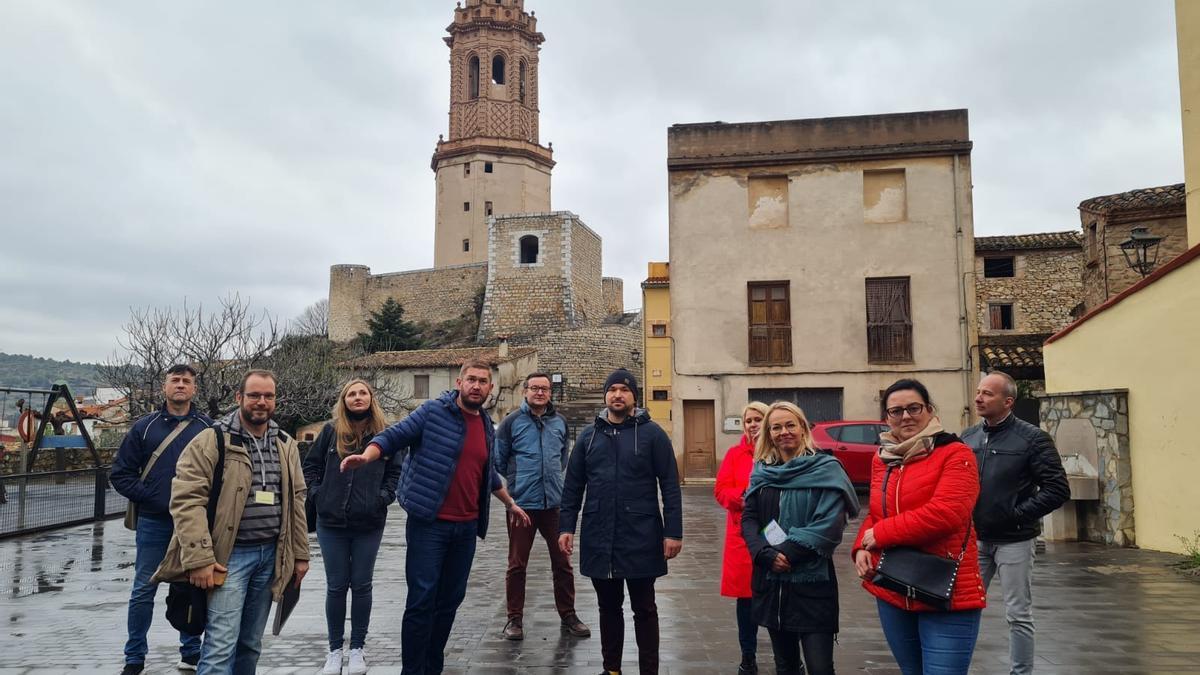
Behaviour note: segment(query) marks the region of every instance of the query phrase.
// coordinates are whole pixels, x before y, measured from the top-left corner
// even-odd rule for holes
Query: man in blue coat
[[[399,504],[406,510],[406,606],[402,622],[402,674],[407,675],[432,675],[443,672],[444,651],[457,611],[464,597],[478,537],[485,537],[488,521],[488,493],[494,494],[505,506],[513,523],[529,526],[529,516],[511,499],[492,463],[494,427],[483,407],[493,387],[491,366],[482,360],[468,360],[462,365],[455,389],[423,404],[413,413],[376,436],[361,453],[347,456],[341,463],[342,472],[405,451],[400,480]]]
[[[172,481],[181,452],[195,436],[212,425],[212,420],[197,411],[192,401],[196,393],[196,372],[190,365],[180,364],[168,368],[163,387],[165,402],[162,408],[138,420],[125,436],[113,462],[110,481],[115,490],[130,501],[131,507],[126,525],[136,530],[136,553],[132,588],[127,617],[128,638],[125,647],[125,665],[121,675],[135,675],[142,672],[148,650],[147,635],[151,623],[157,586],[151,578],[165,556],[174,528],[169,508]],[[201,638],[180,633],[181,661],[176,665],[183,670],[196,670],[201,650]]]
[[[531,526],[509,525],[508,566],[506,576],[507,621],[502,635],[508,640],[520,640],[524,638],[523,621],[527,566],[534,539],[539,532],[547,544],[551,560],[555,603],[562,622],[562,631],[576,637],[590,637],[590,630],[576,616],[574,577],[570,559],[557,545],[563,474],[568,458],[567,425],[565,419],[556,412],[550,399],[551,383],[548,374],[537,372],[526,376],[524,384],[524,400],[519,409],[509,414],[497,427],[495,461],[496,470],[502,475],[513,498],[531,518]]]
[[[659,625],[654,590],[655,578],[667,574],[667,561],[680,553],[683,535],[681,501],[675,457],[669,438],[644,410],[635,407],[638,389],[636,378],[628,370],[618,369],[605,382],[605,410],[580,434],[569,459],[560,513],[559,546],[568,556],[572,552],[577,519],[583,505],[580,563],[581,573],[591,578],[597,595],[600,618],[601,649],[604,668],[611,673],[620,671],[624,631],[623,607],[624,589],[628,587],[642,674],[659,672]]]

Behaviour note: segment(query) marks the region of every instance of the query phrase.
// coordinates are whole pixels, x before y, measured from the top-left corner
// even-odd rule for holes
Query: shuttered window
[[[749,344],[749,365],[788,365],[792,364],[789,281],[780,282],[753,282],[748,284]]]
[[[913,361],[913,345],[909,277],[866,278],[866,301],[868,352],[868,362],[873,363],[909,363]]]

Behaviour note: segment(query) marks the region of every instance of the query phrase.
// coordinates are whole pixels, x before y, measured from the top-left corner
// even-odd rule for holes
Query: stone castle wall
[[[605,311],[606,316],[619,316],[624,313],[623,294],[623,279],[614,277],[602,277],[602,294]]]
[[[1071,322],[1070,311],[1082,300],[1083,290],[1082,273],[1083,253],[1080,248],[998,252],[977,255],[975,261],[977,315],[981,334],[1021,334],[1054,333]],[[989,316],[989,303],[1011,302],[1013,306],[1014,329],[1010,331],[991,330]],[[984,258],[1003,256],[1014,256],[1015,276],[1008,278],[984,278]]]
[[[369,267],[360,265],[333,265],[330,272],[329,311],[329,336],[333,341],[346,342],[367,329],[367,317],[392,297],[405,308],[405,320],[434,324],[457,317],[471,308],[475,296],[486,284],[488,267],[487,262],[432,269],[425,269],[377,275],[371,275]]]
[[[484,342],[500,334],[515,337],[535,335],[597,323],[603,318],[600,263],[601,240],[573,214],[566,211],[525,215],[494,217],[489,222],[489,263],[486,295],[478,336]],[[521,239],[537,237],[537,258],[529,262],[521,262]]]
[[[619,367],[625,367],[636,373],[641,373],[642,327],[640,320],[629,324],[605,324],[573,330],[550,332],[518,342],[522,346],[537,346],[539,369],[549,373],[563,373],[566,385],[565,395],[569,400],[601,396],[605,379],[611,371]],[[634,361],[634,351],[639,353],[638,359]]]

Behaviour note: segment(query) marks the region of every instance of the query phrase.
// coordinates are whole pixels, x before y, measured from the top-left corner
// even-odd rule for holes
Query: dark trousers
[[[372,594],[373,571],[384,528],[364,530],[324,526],[318,523],[317,534],[323,558],[327,587],[325,606],[330,651],[343,648],[348,589],[352,592],[350,649],[363,648],[368,630],[373,599]]]
[[[834,671],[833,659],[834,633],[798,633],[773,629],[768,629],[771,641],[777,673],[781,675],[807,673],[811,675],[833,675]],[[803,651],[803,661],[801,661],[801,651]]]
[[[457,610],[464,598],[476,546],[477,521],[455,522],[440,520],[424,521],[408,518],[406,525],[406,568],[407,600],[402,622],[401,639],[402,675],[435,675],[443,671],[444,652]]]
[[[530,526],[515,525],[508,519],[509,546],[506,580],[507,614],[509,619],[523,616],[525,598],[527,565],[536,534],[540,534],[547,545],[552,569],[555,604],[560,617],[565,617],[575,612],[575,593],[573,572],[570,558],[560,550],[557,543],[559,516],[559,508],[541,510],[530,510],[526,511],[531,520]]]
[[[755,657],[757,650],[757,639],[758,625],[752,617],[752,598],[737,598],[736,603],[736,613],[738,632],[738,640],[743,657]]]
[[[623,653],[624,631],[624,618],[623,614],[624,588],[628,586],[639,658],[639,670],[642,675],[653,675],[659,672],[659,624],[654,589],[655,578],[629,579],[602,579],[592,578],[597,597],[603,666],[606,670],[615,671],[620,670]]]

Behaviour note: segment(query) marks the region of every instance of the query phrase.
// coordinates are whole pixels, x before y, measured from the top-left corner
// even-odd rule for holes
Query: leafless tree
[[[288,333],[294,335],[328,337],[329,307],[328,299],[321,299],[305,308],[288,326]]]
[[[268,355],[279,344],[280,334],[277,320],[265,311],[257,313],[236,293],[221,300],[215,310],[207,311],[202,304],[191,305],[185,300],[181,308],[161,307],[132,308],[129,321],[123,326],[124,335],[117,338],[124,354],[114,354],[100,368],[100,375],[106,384],[119,390],[128,398],[131,415],[142,415],[158,406],[162,399],[161,385],[164,372],[173,364],[188,363],[197,371],[197,401],[201,409],[213,417],[232,408],[233,395],[245,370],[263,366]]]

